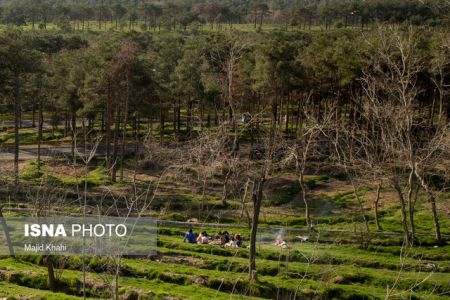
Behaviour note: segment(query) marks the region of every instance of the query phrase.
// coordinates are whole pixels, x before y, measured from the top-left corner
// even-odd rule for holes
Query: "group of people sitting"
[[[195,233],[194,234],[192,229],[189,229],[185,234],[183,241],[184,242],[202,244],[212,244],[219,245],[226,248],[238,248],[242,247],[243,241],[241,234],[231,234],[226,231],[222,232],[219,232],[216,236],[212,237],[208,236],[207,231],[202,231],[197,237]]]

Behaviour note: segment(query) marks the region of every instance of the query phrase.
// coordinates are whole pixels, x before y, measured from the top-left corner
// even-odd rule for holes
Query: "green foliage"
[[[76,177],[70,176],[66,176],[62,174],[48,174],[47,180],[50,184],[58,186],[77,186],[84,187],[86,183],[88,187],[92,187],[102,185],[109,184],[111,181],[107,173],[105,167],[100,166],[89,172],[86,176]]]
[[[165,220],[176,221],[186,221],[186,220],[185,216],[184,216],[179,213],[171,213],[165,216],[164,217]]]
[[[281,188],[281,189],[274,191],[267,198],[267,200],[265,204],[267,206],[277,206],[282,205],[288,203],[293,200],[294,197],[298,196],[299,193],[301,189],[298,183],[295,183],[291,186],[286,186]]]
[[[28,166],[25,167],[21,172],[20,177],[25,180],[33,180],[41,178],[44,174],[42,167],[44,166],[42,166],[39,168],[37,161],[31,161]]]
[[[238,0],[230,2],[213,1],[207,3],[197,0],[186,3],[182,2],[161,2],[151,3],[126,0],[119,2],[106,2],[100,6],[94,0],[79,2],[32,2],[25,0],[6,0],[1,3],[2,14],[0,20],[4,23],[31,29],[59,29],[63,31],[78,30],[109,30],[176,31],[185,31],[189,28],[193,33],[199,30],[212,31],[218,31],[228,27],[244,27],[249,30],[258,32],[270,28],[278,30],[287,30],[295,27],[312,29],[311,23],[318,24],[324,28],[329,28],[332,23],[340,22],[344,27],[364,25],[369,22],[385,22],[400,23],[405,22],[419,24],[426,22],[433,24],[446,23],[445,1],[435,0],[426,3],[403,0],[394,2],[386,0],[372,0],[360,2],[329,2],[319,5],[312,2],[299,3],[294,1],[277,2],[276,7],[269,1],[254,0],[250,1]]]

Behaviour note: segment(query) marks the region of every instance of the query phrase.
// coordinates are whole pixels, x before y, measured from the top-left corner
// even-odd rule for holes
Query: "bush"
[[[277,206],[282,205],[288,203],[293,200],[293,199],[300,191],[300,187],[298,183],[296,181],[296,183],[290,186],[282,187],[282,188],[275,191],[270,195],[268,197],[268,201],[264,204],[267,206]]]
[[[42,170],[42,161],[41,163],[41,167],[39,170],[38,167],[37,161],[31,161],[30,164],[23,169],[20,175],[21,178],[25,180],[32,180],[41,178],[44,174],[44,173]]]
[[[47,278],[44,276],[36,274],[31,275],[21,274],[23,273],[18,273],[16,274],[12,274],[9,276],[9,280],[12,284],[13,283],[35,289],[47,290],[48,288]]]
[[[339,21],[335,23],[334,26],[336,29],[339,29],[344,27],[344,25],[342,21]]]
[[[166,220],[173,221],[179,221],[183,222],[187,219],[184,216],[179,213],[171,213],[167,215],[163,218]]]
[[[109,264],[108,260],[104,257],[95,257],[91,259],[88,264],[89,269],[98,273],[102,272],[106,272],[108,269],[108,264]]]

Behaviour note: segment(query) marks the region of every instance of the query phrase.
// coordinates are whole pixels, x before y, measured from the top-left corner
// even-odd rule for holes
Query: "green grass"
[[[399,266],[400,247],[387,246],[390,251],[383,251],[386,246],[373,246],[366,250],[360,248],[356,245],[350,245],[340,244],[338,236],[334,244],[311,243],[299,244],[292,244],[290,250],[290,261],[308,262],[308,257],[314,257],[316,263],[323,264],[350,264],[362,267],[372,267],[390,269],[397,269]],[[426,261],[430,259],[441,261],[440,266],[442,271],[450,272],[450,255],[441,253],[450,250],[450,245],[440,248],[420,247],[408,249],[405,257],[403,257],[406,269],[420,270],[423,262],[419,259]],[[224,249],[213,246],[202,246],[180,243],[181,235],[177,236],[160,236],[159,242],[159,246],[167,248],[202,253],[206,253],[228,257],[236,255],[234,251],[229,249]],[[281,249],[267,242],[260,245],[258,249],[258,256],[262,259],[278,260]],[[245,258],[248,256],[247,249],[241,249],[237,256]],[[239,231],[230,229],[228,231],[243,233],[244,237],[248,236],[241,228]],[[391,250],[396,248],[396,252]]]
[[[72,296],[62,293],[55,293],[48,291],[30,288],[24,286],[20,286],[9,282],[4,281],[0,281],[0,297],[5,298],[8,300],[22,299],[39,300],[45,299],[48,300],[67,300],[84,299],[81,297]]]
[[[233,296],[225,293],[194,284],[186,285],[165,282],[159,279],[134,278],[132,277],[121,276],[119,281],[120,291],[122,295],[128,294],[132,292],[145,299],[148,297],[156,297],[156,299],[163,299],[167,297],[180,297],[184,299],[210,299],[213,297],[217,299],[230,299],[241,298],[237,295]],[[9,258],[0,260],[0,269],[5,272],[9,282],[28,287],[42,289],[42,285],[46,280],[46,268],[27,262],[16,259]],[[110,298],[109,283],[113,279],[111,275],[105,274],[100,275],[95,273],[89,272],[87,276],[89,284],[87,291],[90,297],[99,298]],[[81,296],[82,292],[80,284],[82,276],[82,272],[74,270],[64,270],[58,284],[59,289],[64,289],[66,293],[71,296]],[[66,299],[75,299],[69,297]]]
[[[20,177],[21,179],[30,181],[39,179],[40,178],[45,174],[44,171],[43,171],[45,167],[43,162],[41,162],[41,167],[39,168],[36,160],[34,160],[29,162],[27,166],[26,166],[21,170]]]
[[[270,299],[278,297],[287,298],[296,293],[298,298],[375,299],[383,299],[386,295],[386,286],[391,287],[397,298],[417,298],[438,299],[437,294],[449,293],[450,267],[450,246],[436,247],[418,246],[401,250],[398,239],[387,237],[393,244],[389,246],[383,246],[375,241],[366,249],[362,249],[356,244],[347,244],[350,235],[339,235],[317,236],[320,242],[315,242],[314,235],[308,243],[290,243],[290,249],[282,249],[273,245],[271,239],[264,242],[260,240],[257,247],[257,268],[259,273],[258,282],[252,283],[247,280],[248,256],[248,249],[226,249],[211,245],[194,245],[181,242],[185,228],[169,227],[158,227],[158,256],[152,259],[127,257],[123,259],[120,283],[120,291],[123,296],[137,295],[144,298],[150,295],[158,299],[170,296],[186,299],[205,299],[213,297],[220,299],[228,299],[231,292],[238,298],[238,294],[247,294],[251,289],[252,295]],[[37,297],[47,297],[46,269],[40,266],[42,260],[38,257],[25,257],[22,259],[0,258],[0,282],[4,285],[12,285],[11,289],[21,291]],[[63,273],[60,284],[60,292],[65,292],[59,299],[75,299],[80,296],[81,267],[79,258],[72,257],[64,263],[66,269]],[[106,273],[108,262],[108,257],[90,258],[88,279],[96,285],[89,285],[89,297],[105,298],[108,293],[104,287],[105,278],[110,281],[111,276]],[[245,228],[226,228],[230,232],[239,232],[244,236],[245,242],[244,246],[248,244],[249,230]],[[195,232],[206,229],[211,235],[221,229],[217,228],[195,228]],[[92,175],[101,177],[103,170],[94,170]],[[262,224],[260,233],[268,232],[266,227]],[[292,240],[294,233],[288,233],[287,238]],[[193,201],[197,201],[194,196],[185,196]],[[400,254],[404,253],[401,266]],[[407,290],[414,286],[413,293]]]
[[[37,128],[26,128],[22,129],[19,129],[19,143],[24,144],[33,144],[37,143],[38,135]],[[43,130],[42,140],[43,142],[58,141],[64,141],[64,129],[56,129],[54,130]],[[9,131],[0,133],[0,143],[9,144],[13,144],[15,140],[15,133],[11,130]]]
[[[52,172],[52,170],[45,162],[41,162],[41,166],[39,170],[37,161],[30,161],[21,171],[20,175],[21,179],[26,180],[31,183],[39,184],[46,183],[45,182],[55,186],[64,186],[68,187],[73,186],[84,186],[86,182],[89,187],[93,187],[97,186],[110,184],[111,181],[104,166],[99,166],[92,170],[85,176],[71,176],[64,174]]]
[[[438,248],[408,248],[403,267],[400,266],[399,247],[375,247],[364,251],[353,245],[326,244],[314,243],[292,244],[289,249],[282,249],[267,243],[258,244],[257,268],[259,272],[258,281],[253,283],[247,280],[248,253],[247,249],[225,249],[212,245],[195,245],[183,243],[181,235],[184,229],[165,227],[160,229],[158,256],[154,260],[127,257],[122,260],[122,268],[120,282],[120,292],[122,296],[134,294],[141,297],[151,296],[160,299],[170,296],[185,299],[207,299],[213,297],[219,299],[240,298],[237,294],[246,294],[250,289],[253,296],[273,299],[278,296],[288,298],[296,293],[299,299],[307,298],[368,299],[384,299],[386,292],[386,286],[390,286],[398,298],[415,298],[440,299],[435,295],[449,293],[450,268],[430,270],[425,267],[430,261],[440,266],[448,266],[450,262],[449,246]],[[0,283],[13,289],[46,298],[46,268],[38,266],[42,260],[38,257],[24,257],[25,260],[9,258],[0,258],[0,268],[3,278]],[[81,267],[80,258],[73,257],[64,260],[66,269],[62,274],[59,290],[64,292],[59,299],[76,299],[80,294]],[[106,297],[105,280],[109,281],[112,277],[105,272],[109,261],[107,257],[89,259],[88,280],[89,297]],[[406,291],[414,285],[413,292]],[[435,292],[429,296],[430,290]]]
[[[111,181],[107,174],[107,170],[104,167],[100,166],[89,172],[86,176],[82,176],[78,177],[74,176],[69,176],[61,174],[57,174],[53,173],[48,175],[48,181],[54,185],[65,186],[83,186],[86,184],[90,187],[104,185],[111,183]]]

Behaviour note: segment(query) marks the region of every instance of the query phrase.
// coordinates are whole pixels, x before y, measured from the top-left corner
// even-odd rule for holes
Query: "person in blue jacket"
[[[183,242],[187,242],[186,241],[189,243],[194,243],[198,242],[196,240],[196,235],[194,234],[192,229],[189,229],[189,231],[185,233],[184,239]]]

